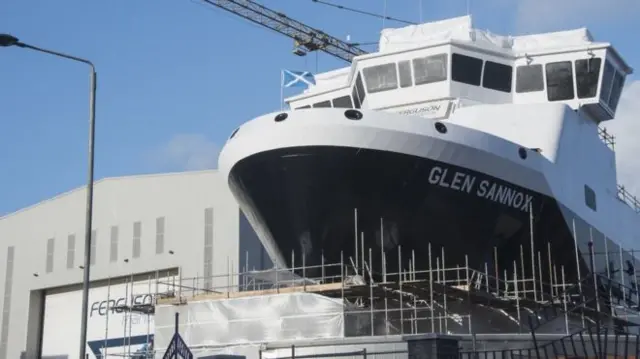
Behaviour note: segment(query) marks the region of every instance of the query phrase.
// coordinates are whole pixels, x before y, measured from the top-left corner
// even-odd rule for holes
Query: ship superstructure
[[[632,70],[609,43],[595,42],[587,29],[516,37],[500,36],[472,28],[470,16],[383,31],[378,52],[355,57],[350,67],[315,76],[317,85],[287,101],[292,110],[258,117],[235,130],[220,155],[220,165],[239,204],[278,267],[292,267],[294,258],[307,265],[339,262],[342,257],[364,271],[364,254],[371,253],[371,270],[382,276],[386,269],[411,265],[415,271],[431,265],[432,254],[447,250],[447,265],[461,264],[509,278],[516,266],[524,277],[553,278],[562,266],[568,281],[579,281],[593,271],[604,275],[612,281],[626,286],[621,295],[637,305],[635,258],[629,250],[640,240],[640,207],[633,197],[619,191],[610,136],[599,125],[614,118],[625,79]],[[593,247],[594,260],[590,259],[589,242]]]

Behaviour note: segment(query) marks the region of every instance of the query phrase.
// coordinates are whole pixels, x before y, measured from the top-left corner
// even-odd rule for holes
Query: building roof
[[[115,181],[154,178],[170,176],[182,176],[202,174],[211,174],[218,173],[218,169],[213,169],[209,170],[186,171],[178,172],[156,173],[131,175],[111,177],[105,177],[94,181],[94,190],[104,183],[115,182]],[[77,192],[85,190],[86,186],[81,186],[58,194],[46,199],[13,212],[0,216],[0,221],[23,212],[34,208],[46,203],[69,196]]]

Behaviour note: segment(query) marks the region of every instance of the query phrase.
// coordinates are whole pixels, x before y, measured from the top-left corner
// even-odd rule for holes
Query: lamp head
[[[0,34],[0,46],[3,47],[7,47],[16,45],[20,45],[19,39],[11,35],[7,34]]]

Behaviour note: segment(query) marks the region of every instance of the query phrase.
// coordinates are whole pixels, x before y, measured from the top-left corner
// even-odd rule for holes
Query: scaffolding
[[[506,255],[493,246],[493,257],[478,266],[478,256],[473,257],[475,265],[470,265],[470,255],[447,255],[445,247],[428,245],[428,257],[416,258],[416,252],[399,246],[385,251],[381,237],[379,258],[374,262],[373,248],[365,248],[364,233],[355,228],[353,256],[340,252],[340,262],[327,264],[322,254],[320,264],[307,265],[304,255],[296,263],[296,252],[292,251],[289,267],[276,262],[270,270],[248,270],[250,254],[244,253],[245,260],[243,268],[235,269],[232,258],[227,258],[227,273],[208,276],[183,277],[180,273],[166,280],[156,276],[154,292],[150,277],[147,292],[153,294],[153,302],[138,304],[132,301],[114,309],[125,312],[123,340],[127,340],[125,353],[108,353],[104,350],[104,356],[124,356],[132,358],[146,358],[161,348],[153,348],[159,327],[148,328],[147,335],[154,333],[154,340],[148,341],[143,352],[131,350],[131,323],[133,316],[155,317],[158,306],[186,306],[195,302],[232,301],[241,298],[261,298],[266,296],[305,293],[331,299],[340,306],[333,309],[345,324],[339,335],[345,337],[439,333],[459,334],[532,333],[570,335],[593,325],[619,332],[640,324],[640,298],[635,250],[608,250],[608,238],[593,244],[594,230],[589,230],[588,254],[583,247],[585,242],[573,221],[574,247],[570,256],[553,254],[551,242],[534,241],[534,217],[530,215],[530,245],[522,243]],[[219,341],[218,345],[232,345],[237,343]]]
[[[448,266],[444,248],[428,264],[428,269],[416,270],[415,252],[411,253],[409,263],[402,265],[402,247],[397,247],[399,265],[395,271],[388,271],[383,264],[381,273],[372,271],[372,248],[357,260],[341,256],[341,263],[324,263],[307,267],[303,261],[301,266],[284,269],[276,263],[273,269],[258,271],[238,271],[210,277],[179,278],[178,283],[165,283],[176,296],[158,299],[157,305],[183,305],[196,302],[296,293],[312,293],[336,299],[345,304],[343,313],[345,322],[359,324],[352,327],[345,327],[344,337],[403,334],[438,333],[469,334],[493,332],[512,333],[530,333],[528,320],[531,315],[541,311],[555,313],[553,317],[546,314],[546,321],[538,323],[538,328],[551,321],[556,322],[555,333],[568,334],[595,323],[596,309],[600,321],[613,330],[640,324],[640,320],[629,320],[633,317],[640,318],[638,292],[635,287],[612,281],[610,277],[598,274],[588,275],[575,282],[568,282],[564,266],[556,266],[549,255],[549,274],[546,281],[539,270],[542,265],[542,253],[536,252],[536,276],[525,277],[524,262],[513,261],[511,270],[504,269],[501,273],[492,273],[487,263],[482,270],[469,267],[469,258],[465,255],[465,265]],[[222,285],[203,287],[198,283],[217,283]],[[317,277],[309,277],[306,273],[322,273]],[[562,330],[557,330],[558,322],[562,324]],[[487,323],[486,318],[492,318],[493,322]],[[338,275],[324,275],[338,272]]]

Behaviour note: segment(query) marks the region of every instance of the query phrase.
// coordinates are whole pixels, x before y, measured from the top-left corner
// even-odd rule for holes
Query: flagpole
[[[284,73],[282,69],[281,71],[281,75],[280,90],[280,103],[281,111],[285,110],[284,109],[284,100],[283,96],[284,88]]]

